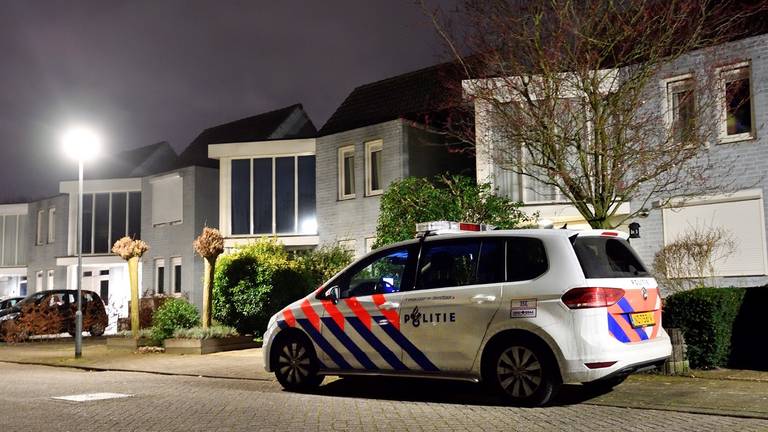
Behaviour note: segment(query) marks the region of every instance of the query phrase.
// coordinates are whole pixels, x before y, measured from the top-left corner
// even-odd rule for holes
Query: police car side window
[[[462,240],[458,241],[438,241],[427,243],[424,247],[421,255],[417,277],[416,289],[430,289],[470,285],[475,284],[477,279],[477,267],[480,250],[480,240]]]
[[[482,242],[478,266],[477,279],[477,284],[481,284],[500,283],[505,281],[505,254],[504,241],[500,239],[484,239]]]
[[[507,239],[507,280],[511,282],[535,279],[545,273],[548,269],[548,262],[545,249],[541,240],[533,238],[520,237]]]
[[[340,285],[340,297],[342,298],[399,292],[403,284],[410,255],[408,248],[391,250],[383,255],[378,255],[365,262],[361,263],[362,267],[357,267]]]

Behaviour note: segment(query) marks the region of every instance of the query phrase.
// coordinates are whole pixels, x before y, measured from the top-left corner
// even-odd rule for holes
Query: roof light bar
[[[422,234],[426,232],[430,234],[442,234],[468,232],[490,231],[496,228],[491,225],[448,221],[432,221],[430,222],[417,223],[416,228],[417,234]]]

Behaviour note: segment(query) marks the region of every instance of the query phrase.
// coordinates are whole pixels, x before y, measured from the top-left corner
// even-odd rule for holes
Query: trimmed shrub
[[[269,319],[272,315],[291,302],[300,298],[312,291],[313,286],[307,273],[295,260],[291,260],[283,245],[272,239],[260,239],[254,243],[237,249],[234,253],[222,255],[217,262],[215,277],[213,304],[214,318],[221,323],[236,328],[239,333],[259,335],[265,330]]]
[[[666,328],[681,328],[688,348],[688,357],[692,368],[709,368],[729,365],[731,356],[731,347],[734,325],[741,309],[746,290],[739,288],[699,288],[692,290],[678,293],[671,295],[665,299],[664,315],[663,321]]]
[[[354,256],[352,252],[340,246],[336,245],[334,246],[326,246],[313,250],[296,252],[294,258],[298,265],[306,274],[309,279],[310,283],[313,287],[318,287],[352,262]]]
[[[238,336],[237,331],[231,327],[220,325],[211,325],[210,327],[206,328],[199,326],[187,329],[178,329],[174,331],[173,336],[174,338],[185,339],[200,339],[223,338]]]
[[[153,318],[152,335],[152,339],[159,341],[172,337],[175,330],[180,329],[187,329],[199,325],[200,321],[200,317],[196,307],[183,299],[175,298],[168,298],[155,312]]]

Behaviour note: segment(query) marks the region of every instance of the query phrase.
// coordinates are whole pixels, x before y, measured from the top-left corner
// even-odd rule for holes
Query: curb
[[[95,366],[76,365],[54,364],[39,362],[31,362],[7,360],[0,360],[0,363],[6,363],[24,365],[29,365],[53,367],[67,368],[95,372],[118,372],[141,373],[168,376],[178,376],[213,379],[236,380],[256,381],[263,382],[270,382],[274,380],[270,379],[264,378],[240,377],[224,376],[203,374],[181,373],[132,369],[114,368],[106,368]]]

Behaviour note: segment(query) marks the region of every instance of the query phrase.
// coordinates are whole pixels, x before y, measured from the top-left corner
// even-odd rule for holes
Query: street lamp
[[[62,138],[62,142],[65,153],[71,158],[78,161],[77,230],[76,228],[77,248],[77,309],[75,317],[75,358],[80,358],[82,355],[82,327],[83,323],[82,310],[82,297],[81,293],[82,283],[82,228],[83,212],[82,208],[83,198],[83,169],[84,161],[93,159],[98,155],[101,145],[99,136],[94,132],[86,128],[78,127],[67,130]]]

